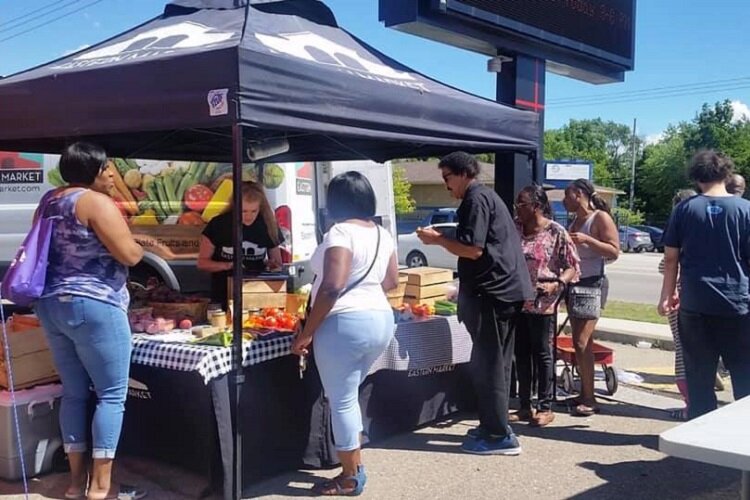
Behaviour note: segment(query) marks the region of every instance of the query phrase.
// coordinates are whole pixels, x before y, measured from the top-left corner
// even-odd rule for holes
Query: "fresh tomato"
[[[278,325],[278,320],[274,317],[267,317],[264,321],[264,326],[270,328],[275,328],[280,325]]]
[[[184,200],[187,207],[194,211],[201,212],[206,208],[214,193],[207,186],[200,184],[196,184],[191,186],[185,191]]]
[[[276,317],[279,315],[279,311],[280,312],[278,308],[264,308],[262,311],[262,315],[268,318],[269,317]]]
[[[295,325],[293,319],[292,319],[288,317],[283,317],[282,319],[278,321],[279,325],[279,327],[290,330],[293,330]]]

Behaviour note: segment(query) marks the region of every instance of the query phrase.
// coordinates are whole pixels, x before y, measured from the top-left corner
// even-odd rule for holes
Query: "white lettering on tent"
[[[157,28],[133,35],[122,41],[101,47],[96,47],[79,54],[72,60],[53,68],[58,69],[65,69],[117,63],[121,61],[161,56],[182,49],[190,49],[215,45],[225,42],[235,37],[239,37],[240,33],[221,31],[193,22],[182,22],[175,24]]]
[[[305,32],[290,34],[276,35],[254,34],[260,43],[272,50],[308,61],[339,68],[374,81],[411,87],[423,91],[428,91],[423,84],[414,82],[415,78],[409,73],[397,70],[381,62],[377,62],[366,59],[354,50],[341,45],[314,33]]]

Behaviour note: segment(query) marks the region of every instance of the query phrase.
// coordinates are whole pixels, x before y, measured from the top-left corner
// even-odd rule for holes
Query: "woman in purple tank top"
[[[597,286],[602,288],[602,308],[606,299],[607,280],[603,273],[605,260],[615,260],[619,255],[620,242],[618,232],[606,202],[596,192],[592,183],[585,179],[578,179],[570,184],[565,191],[564,206],[568,212],[575,214],[575,218],[569,229],[571,238],[576,245],[580,259],[580,267],[581,273],[578,285],[589,287]],[[598,319],[578,318],[569,312],[572,333],[576,356],[576,364],[581,378],[581,389],[579,397],[575,399],[573,414],[579,416],[590,416],[599,411],[594,395],[594,370],[593,335]]]
[[[131,339],[126,313],[129,301],[126,285],[128,268],[142,260],[143,248],[136,242],[118,208],[108,194],[114,185],[104,149],[91,144],[75,143],[66,148],[61,157],[59,167],[61,176],[69,184],[52,192],[44,214],[59,216],[52,237],[44,292],[34,307],[43,326],[63,387],[60,420],[64,448],[68,456],[71,472],[71,481],[64,498],[78,499],[143,498],[145,492],[111,482],[112,467],[122,424],[130,365]],[[95,390],[97,403],[90,432],[87,423],[87,409],[91,385]],[[89,450],[93,463],[87,463]]]

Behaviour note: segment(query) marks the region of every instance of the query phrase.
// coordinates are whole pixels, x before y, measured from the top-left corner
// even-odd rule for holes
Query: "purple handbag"
[[[52,190],[42,198],[39,208],[37,219],[18,250],[16,255],[3,278],[0,288],[0,296],[22,307],[28,306],[42,295],[45,285],[48,260],[49,248],[57,216],[46,218],[45,213]]]

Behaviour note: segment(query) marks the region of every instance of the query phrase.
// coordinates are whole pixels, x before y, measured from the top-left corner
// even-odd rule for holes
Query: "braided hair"
[[[580,178],[572,182],[571,185],[585,195],[589,201],[589,207],[606,212],[610,217],[612,216],[610,208],[607,202],[597,193],[593,184],[587,179]]]

